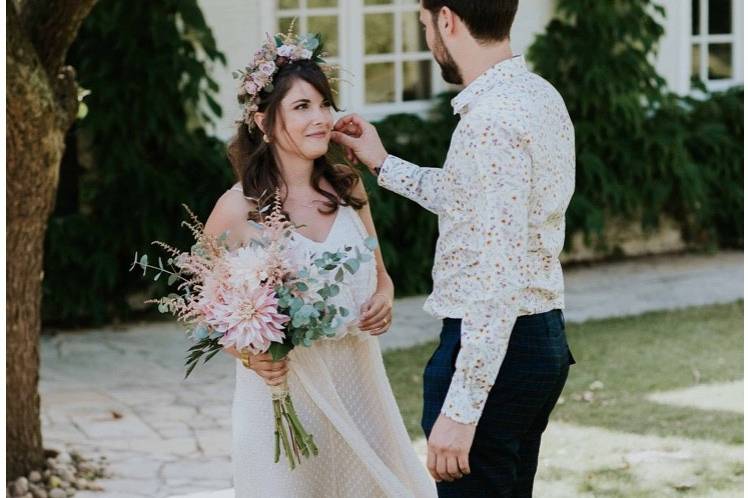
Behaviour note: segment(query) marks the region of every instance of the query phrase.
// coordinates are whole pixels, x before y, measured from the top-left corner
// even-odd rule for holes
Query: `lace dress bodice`
[[[364,240],[369,236],[358,213],[351,206],[339,206],[332,226],[325,240],[321,242],[314,241],[296,232],[292,235],[290,257],[295,263],[302,264],[321,255],[324,251],[337,252],[347,246],[358,246],[362,253],[366,252]],[[352,274],[346,273],[343,282],[337,284],[341,292],[329,300],[334,304],[346,308],[350,313],[341,323],[335,336],[326,340],[338,340],[348,335],[358,336],[362,335],[357,326],[361,308],[371,297],[376,290],[377,282],[375,260],[373,256],[370,260],[362,263],[356,273]]]
[[[326,251],[331,252],[337,252],[347,246],[358,246],[361,252],[366,252],[364,241],[368,237],[368,233],[360,217],[354,208],[347,206],[339,206],[332,225],[324,241],[319,242],[308,238],[296,231],[292,235],[289,254],[290,261],[298,265],[305,265],[312,259]],[[330,303],[346,308],[350,313],[341,323],[337,331],[336,335],[324,340],[339,340],[349,335],[358,336],[362,335],[357,326],[361,308],[371,297],[374,293],[377,285],[376,268],[376,260],[372,257],[369,261],[362,263],[356,273],[352,274],[346,273],[344,281],[337,284],[340,290],[339,294],[330,299]],[[241,192],[241,187],[235,186],[230,189]]]

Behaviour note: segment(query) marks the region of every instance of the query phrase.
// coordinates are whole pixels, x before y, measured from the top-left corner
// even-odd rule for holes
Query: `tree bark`
[[[77,95],[73,69],[61,66],[65,55],[82,21],[96,0],[46,2],[28,1],[21,4],[22,12],[17,11],[17,2],[10,0],[6,4],[6,258],[6,478],[13,479],[43,465],[43,457],[38,386],[39,374],[39,335],[41,324],[41,291],[43,260],[43,245],[48,219],[52,211],[58,179],[59,164],[63,153],[65,132],[73,123],[77,106]]]

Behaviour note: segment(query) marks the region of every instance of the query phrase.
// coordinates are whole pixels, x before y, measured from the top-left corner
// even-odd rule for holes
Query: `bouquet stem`
[[[300,421],[294,407],[286,381],[281,385],[271,387],[272,400],[275,420],[275,463],[279,462],[281,446],[287,458],[291,470],[295,469],[296,465],[301,463],[301,455],[307,458],[311,455],[317,456],[318,450],[311,434],[307,433]]]

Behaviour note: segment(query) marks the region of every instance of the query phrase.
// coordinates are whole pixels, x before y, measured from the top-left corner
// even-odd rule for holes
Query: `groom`
[[[461,115],[443,168],[423,168],[387,154],[374,127],[354,114],[338,120],[332,137],[378,176],[378,184],[417,202],[439,216],[439,234],[433,271],[434,287],[424,309],[443,320],[440,343],[424,371],[424,405],[422,425],[428,439],[428,468],[436,480],[440,497],[531,497],[542,435],[574,361],[565,339],[563,279],[559,258],[564,242],[565,212],[574,189],[575,162],[574,131],[562,98],[548,82],[527,70],[523,56],[512,57],[509,34],[519,0],[421,0],[420,19],[425,28],[427,42],[447,82],[466,86],[451,102],[455,113]]]

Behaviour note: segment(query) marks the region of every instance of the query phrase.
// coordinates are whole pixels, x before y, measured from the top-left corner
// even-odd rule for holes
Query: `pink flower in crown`
[[[255,354],[266,352],[270,346],[272,342],[282,342],[285,337],[284,326],[290,318],[277,312],[278,300],[273,290],[263,286],[251,289],[245,286],[236,289],[224,296],[224,302],[218,303],[214,306],[212,317],[208,322],[216,331],[224,333],[218,342],[225,347],[234,347],[238,350],[248,349]]]
[[[271,61],[268,61],[261,64],[260,64],[259,68],[260,72],[270,77],[275,73],[276,67],[275,63]]]
[[[243,88],[248,94],[252,95],[256,94],[259,90],[260,89],[256,82],[251,79],[249,79],[244,82],[243,87]]]
[[[260,71],[257,71],[252,74],[251,78],[253,82],[257,85],[258,89],[264,88],[271,80],[270,76]]]

